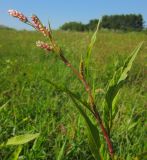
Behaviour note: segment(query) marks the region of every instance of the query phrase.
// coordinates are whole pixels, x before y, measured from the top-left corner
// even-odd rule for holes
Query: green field
[[[45,40],[41,34],[35,32],[0,29],[0,107],[0,144],[13,136],[28,133],[40,133],[39,138],[24,145],[20,155],[20,159],[27,160],[52,160],[57,159],[62,146],[66,140],[63,160],[93,160],[90,150],[87,143],[87,137],[84,131],[85,126],[82,118],[67,95],[56,89],[45,81],[48,79],[59,85],[67,87],[80,97],[87,98],[81,83],[65,65],[59,60],[57,56],[50,53],[48,54],[34,45],[37,40]],[[137,156],[142,160],[147,149],[145,136],[147,131],[145,127],[147,91],[147,34],[140,32],[119,33],[104,31],[100,31],[97,36],[97,40],[93,50],[90,65],[90,71],[89,82],[94,88],[96,103],[101,107],[105,94],[106,88],[116,69],[123,64],[127,56],[132,52],[139,42],[145,41],[133,65],[126,83],[120,91],[117,104],[119,109],[115,119],[111,137],[114,146],[115,152],[121,160],[130,160]],[[75,67],[79,67],[81,55],[85,56],[88,44],[90,43],[92,33],[68,32],[54,31],[55,38],[64,51],[65,55]],[[7,160],[17,146],[4,147],[0,151],[0,160]],[[103,111],[102,107],[99,110]]]

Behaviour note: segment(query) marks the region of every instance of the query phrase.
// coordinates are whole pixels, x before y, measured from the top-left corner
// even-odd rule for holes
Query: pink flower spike
[[[50,33],[49,29],[44,26],[40,21],[38,17],[36,15],[32,15],[32,17],[31,18],[34,26],[39,32],[43,33],[43,35],[48,37],[48,35],[49,37],[51,33]]]
[[[42,41],[37,41],[36,44],[36,46],[43,49],[48,51],[52,51],[53,49],[53,47],[49,45],[49,44]]]
[[[9,15],[13,16],[13,17],[17,18],[21,21],[25,23],[28,21],[27,17],[22,14],[22,13],[12,9],[10,10],[8,10]]]

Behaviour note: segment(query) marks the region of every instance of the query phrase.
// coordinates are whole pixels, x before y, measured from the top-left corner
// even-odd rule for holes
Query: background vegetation
[[[48,84],[45,79],[51,80],[58,84],[59,83],[75,92],[80,97],[85,97],[84,90],[81,84],[64,64],[57,59],[57,57],[50,54],[45,54],[42,50],[35,47],[35,41],[44,38],[38,33],[34,32],[10,30],[11,29],[1,29],[0,32],[0,92],[0,102],[1,106],[0,111],[0,143],[6,140],[10,137],[21,134],[30,133],[40,133],[40,137],[33,142],[24,145],[19,157],[26,160],[31,159],[42,160],[49,159],[54,160],[58,156],[62,146],[65,144],[64,155],[64,160],[94,160],[88,147],[84,130],[83,120],[74,106],[68,97]],[[117,103],[119,111],[115,119],[115,123],[111,137],[114,144],[115,152],[119,155],[120,159],[130,160],[137,156],[145,160],[145,153],[147,149],[145,140],[146,130],[145,125],[147,90],[147,72],[146,68],[147,38],[146,34],[141,32],[119,33],[108,31],[99,32],[96,44],[92,54],[92,58],[90,64],[90,75],[89,79],[94,85],[95,99],[101,105],[107,85],[109,81],[112,77],[115,69],[119,67],[140,41],[145,41],[145,42],[138,56],[125,86],[121,89]],[[80,62],[81,54],[85,54],[93,32],[66,32],[56,31],[54,34],[61,47],[63,47],[65,54],[77,68]],[[0,160],[8,159],[15,147],[7,147],[0,150]],[[102,114],[102,107],[100,109]]]
[[[130,31],[141,31],[144,27],[144,22],[143,17],[140,13],[139,15],[133,14],[128,14],[126,15],[114,15],[108,16],[106,15],[102,17],[102,20],[101,27],[105,29],[117,30]],[[60,28],[63,30],[80,31],[91,31],[95,30],[96,27],[98,22],[98,19],[92,19],[94,20],[90,20],[88,24],[83,24],[80,22],[70,22],[63,24]]]

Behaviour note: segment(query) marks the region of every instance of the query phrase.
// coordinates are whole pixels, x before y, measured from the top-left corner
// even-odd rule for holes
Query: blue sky
[[[64,23],[70,21],[80,21],[83,23],[88,23],[89,19],[99,18],[104,15],[121,14],[127,14],[131,13],[142,14],[147,25],[147,0],[0,0],[0,24],[6,25],[12,27],[19,29],[30,29],[29,27],[24,24],[19,22],[15,19],[9,16],[7,12],[8,9],[15,9],[20,11],[24,13],[25,15],[30,16],[34,13],[34,14],[38,15],[45,25],[46,23],[47,25],[48,19],[49,19],[53,28],[57,28],[63,24]]]

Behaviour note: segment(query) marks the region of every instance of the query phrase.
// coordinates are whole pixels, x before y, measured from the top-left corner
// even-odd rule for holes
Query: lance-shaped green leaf
[[[49,80],[45,80],[52,85],[57,89],[61,91],[66,93],[71,98],[79,112],[80,112],[85,121],[87,128],[88,138],[90,150],[91,150],[92,154],[96,160],[102,160],[102,158],[100,154],[100,143],[99,132],[96,126],[94,125],[93,124],[87,115],[83,110],[80,105],[77,105],[79,104],[75,101],[77,101],[81,103],[83,105],[88,109],[91,111],[89,108],[89,107],[86,103],[82,101],[73,93],[67,89],[66,89],[62,87],[60,87]]]
[[[121,75],[118,81],[118,83],[119,83],[127,78],[128,74],[128,73],[130,70],[135,59],[143,44],[143,42],[141,42],[132,53],[126,60],[123,67]]]
[[[111,126],[112,128],[112,122],[115,117],[116,114],[118,109],[116,106],[116,102],[120,88],[121,88],[125,81],[128,76],[129,71],[130,71],[134,61],[139,51],[140,50],[143,43],[144,42],[141,42],[132,53],[126,60],[123,66],[118,69],[114,74],[113,77],[109,83],[107,91],[105,98],[104,105],[104,114],[103,114],[105,125],[109,133]]]
[[[92,154],[95,159],[96,160],[102,160],[102,157],[100,153],[100,145],[101,147],[100,141],[99,132],[97,128],[92,122],[89,118],[88,116],[83,110],[79,104],[78,106],[78,104],[72,96],[70,96],[73,102],[80,113],[84,119],[87,127],[87,133],[89,144],[90,149]]]
[[[29,142],[30,141],[34,140],[35,139],[39,136],[39,133],[35,133],[37,134],[26,134],[17,136],[10,138],[5,142],[0,145],[2,147],[12,145],[21,145]]]
[[[87,75],[88,77],[88,72],[90,59],[93,47],[96,41],[97,35],[97,33],[100,27],[101,20],[99,20],[98,23],[96,30],[93,35],[91,39],[91,41],[88,47],[86,55],[85,63],[85,67]]]
[[[80,102],[78,103],[80,103],[85,107],[91,112],[92,112],[88,104],[87,103],[87,102],[81,100],[80,97],[79,97],[74,93],[68,89],[62,86],[59,86],[51,81],[47,79],[45,79],[45,81],[55,87],[56,89],[66,93],[67,95],[71,95],[73,97],[78,101]]]

